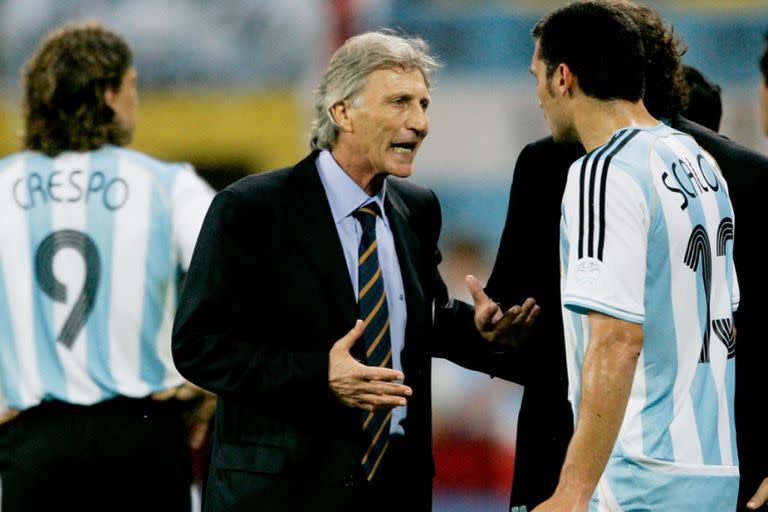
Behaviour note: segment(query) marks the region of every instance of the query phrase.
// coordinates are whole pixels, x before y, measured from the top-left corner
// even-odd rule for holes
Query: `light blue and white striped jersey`
[[[0,392],[0,408],[26,409],[51,398],[77,404],[91,404],[117,396],[142,397],[184,382],[172,363],[170,340],[180,274],[188,266],[199,230],[214,192],[187,164],[165,163],[135,151],[109,145],[90,152],[65,152],[52,159],[38,152],[19,152],[0,160]]]
[[[608,143],[571,164],[563,199],[561,229],[562,295],[569,382],[569,397],[578,418],[582,367],[590,336],[587,311],[596,311],[643,326],[644,341],[619,436],[589,510],[733,511],[736,506],[738,472],[734,425],[734,345],[732,312],[738,307],[739,293],[733,261],[734,216],[726,184],[715,161],[687,135],[661,124],[649,129],[619,129]]]

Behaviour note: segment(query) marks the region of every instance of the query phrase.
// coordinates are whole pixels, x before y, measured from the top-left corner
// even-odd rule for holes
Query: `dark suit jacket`
[[[520,154],[515,167],[506,220],[494,266],[485,291],[505,308],[521,303],[527,297],[534,297],[542,309],[529,335],[526,352],[520,356],[498,361],[497,375],[525,386],[518,423],[511,505],[526,505],[531,509],[551,495],[557,484],[566,449],[573,431],[573,417],[567,397],[568,386],[560,302],[559,241],[560,205],[570,164],[585,152],[580,144],[557,144],[549,137],[527,145]]]
[[[573,418],[567,398],[567,376],[564,353],[564,338],[560,305],[559,236],[560,206],[570,164],[585,153],[580,144],[557,144],[549,136],[526,146],[519,156],[514,172],[507,217],[494,267],[486,288],[487,294],[507,306],[518,303],[527,296],[535,297],[542,310],[530,334],[528,353],[499,363],[496,374],[525,386],[518,424],[516,458],[511,499],[513,505],[524,504],[531,508],[550,496],[556,487],[567,446],[573,431]],[[761,375],[768,345],[762,342],[760,315],[765,309],[766,279],[759,247],[765,228],[763,217],[752,212],[768,184],[768,159],[714,132],[679,116],[670,123],[675,128],[689,134],[717,160],[728,184],[736,219],[734,256],[741,289],[741,304],[736,317],[737,335],[736,416],[741,478],[739,503],[743,505],[768,473],[768,440],[764,434],[764,425],[753,418],[759,407],[765,382]]]
[[[176,364],[185,378],[219,395],[213,438],[212,456],[204,499],[205,510],[358,510],[363,505],[350,503],[346,477],[357,470],[364,445],[360,410],[344,407],[328,389],[329,351],[333,343],[351,329],[359,312],[331,212],[315,165],[316,151],[295,166],[244,178],[217,195],[206,217],[186,280],[174,326],[173,353]],[[406,418],[403,456],[395,468],[402,476],[402,485],[389,494],[400,495],[409,488],[415,495],[406,507],[410,510],[430,510],[434,469],[431,449],[430,356],[445,356],[466,367],[479,368],[486,364],[489,348],[474,331],[471,306],[450,301],[436,267],[441,259],[437,246],[441,222],[439,203],[432,192],[402,180],[388,178],[385,210],[390,220],[406,292],[407,322],[402,362],[407,385],[413,388]]]

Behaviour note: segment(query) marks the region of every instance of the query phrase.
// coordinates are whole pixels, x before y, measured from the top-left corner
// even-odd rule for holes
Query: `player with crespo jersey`
[[[202,221],[214,192],[187,164],[167,163],[121,146],[129,142],[135,125],[138,98],[130,48],[120,37],[94,24],[75,24],[50,32],[24,69],[25,151],[0,159],[0,345],[0,479],[3,510],[190,510],[191,469],[183,398],[199,397],[203,423],[211,413],[212,397],[185,382],[172,364],[170,338],[181,274],[187,268]]]

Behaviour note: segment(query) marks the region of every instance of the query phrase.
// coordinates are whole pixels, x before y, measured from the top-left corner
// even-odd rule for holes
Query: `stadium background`
[[[441,245],[445,258],[441,271],[457,297],[467,298],[462,278],[468,271],[485,280],[490,271],[506,211],[508,192],[516,157],[525,144],[548,133],[535,98],[535,84],[528,72],[531,51],[530,28],[543,13],[563,2],[548,0],[232,0],[217,2],[202,0],[0,0],[0,156],[19,149],[21,118],[19,107],[19,68],[44,32],[66,20],[95,19],[125,36],[134,48],[141,93],[140,118],[133,147],[167,159],[189,161],[218,189],[242,175],[292,164],[306,153],[308,128],[312,113],[312,92],[332,51],[350,34],[387,25],[427,39],[443,63],[430,109],[431,132],[419,155],[414,180],[436,190],[445,211]],[[514,455],[516,420],[522,387],[463,370],[445,361],[435,361],[433,381],[437,472],[435,511],[505,510]],[[761,132],[757,91],[759,76],[757,65],[768,24],[768,0],[662,0],[644,2],[657,8],[685,39],[689,49],[683,61],[697,67],[723,88],[724,112],[721,132],[748,146],[768,154],[768,142]]]

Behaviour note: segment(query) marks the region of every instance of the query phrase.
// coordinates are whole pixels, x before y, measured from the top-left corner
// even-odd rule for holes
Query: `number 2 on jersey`
[[[70,349],[83,328],[93,308],[100,279],[101,265],[98,249],[94,241],[86,234],[78,231],[66,229],[54,232],[47,236],[39,245],[35,257],[35,270],[38,283],[45,294],[57,302],[67,303],[67,286],[55,277],[53,265],[55,255],[62,249],[71,248],[78,252],[85,261],[85,276],[82,290],[67,318],[58,336],[58,342]]]
[[[730,318],[711,319],[711,308],[710,304],[711,298],[712,262],[712,253],[708,236],[705,228],[701,225],[697,225],[690,236],[685,257],[685,262],[688,267],[695,272],[701,263],[703,269],[701,274],[707,300],[706,322],[707,328],[704,329],[702,348],[699,360],[700,363],[710,363],[710,324],[716,335],[725,346],[727,350],[729,359],[735,356],[735,341],[732,330],[733,325]],[[726,256],[725,245],[728,240],[733,240],[733,222],[731,218],[726,217],[719,223],[717,235],[717,256]]]

